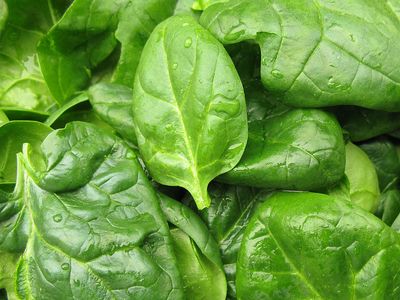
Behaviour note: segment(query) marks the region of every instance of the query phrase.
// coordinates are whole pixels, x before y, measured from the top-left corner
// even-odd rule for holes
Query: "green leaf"
[[[12,254],[0,251],[0,289],[5,289],[7,293],[7,300],[13,300],[17,299],[15,293],[15,288],[14,275],[16,268],[17,261],[19,256],[15,254]]]
[[[0,182],[15,182],[17,171],[17,161],[16,154],[22,151],[22,145],[25,143],[30,143],[33,148],[38,149],[46,136],[51,132],[51,128],[39,122],[33,121],[11,121],[0,125]]]
[[[346,146],[346,162],[345,173],[349,181],[350,189],[350,195],[351,201],[368,211],[373,212],[377,209],[379,202],[380,189],[377,174],[374,165],[363,150],[357,146],[349,142]]]
[[[179,228],[175,228],[170,230],[172,238],[175,255],[177,256],[177,265],[182,275],[184,287],[187,297],[194,300],[210,299],[221,300],[226,300],[226,281],[224,272],[210,261],[200,250],[190,237]]]
[[[247,127],[246,108],[243,90],[240,80],[231,60],[222,45],[216,40],[191,17],[183,16],[175,16],[160,24],[152,34],[144,50],[138,69],[134,87],[134,96],[133,115],[139,148],[145,163],[153,178],[162,184],[183,187],[191,193],[200,209],[209,206],[210,200],[206,190],[209,182],[217,176],[232,169],[239,160],[244,150],[247,139]]]
[[[57,110],[50,115],[45,122],[46,125],[50,126],[54,126],[54,125],[63,115],[69,111],[74,109],[81,104],[88,101],[89,100],[87,94],[83,93],[73,99],[62,106]]]
[[[396,299],[400,297],[400,278],[398,272],[400,265],[400,236],[376,217],[346,201],[339,200],[322,194],[304,193],[277,193],[257,209],[246,229],[239,254],[237,274],[237,290],[239,299],[367,299]]]
[[[366,142],[360,145],[361,149],[367,154],[369,158],[373,163],[378,176],[380,189],[382,192],[386,190],[396,186],[399,182],[400,172],[400,158],[397,153],[396,147],[389,139],[385,138],[378,139]]]
[[[286,104],[302,107],[322,107],[336,105],[354,105],[372,109],[391,111],[400,111],[400,58],[395,54],[400,52],[400,21],[395,9],[385,1],[367,1],[363,0],[345,1],[301,1],[279,0],[275,1],[255,0],[232,0],[212,5],[205,9],[199,22],[224,44],[233,44],[249,40],[256,42],[260,47],[262,55],[261,76],[264,85],[268,90],[280,95]]]
[[[4,0],[0,0],[0,35],[1,37],[1,33],[5,25],[8,15],[8,8],[6,2]]]
[[[176,228],[170,230],[172,237],[174,246],[174,250],[177,257],[178,267],[180,269],[186,295],[192,299],[226,299],[227,285],[223,268],[219,249],[217,244],[204,222],[190,209],[186,206],[158,192],[158,195],[162,209],[169,223],[173,224]]]
[[[335,119],[325,112],[314,109],[291,109],[280,104],[279,101],[270,99],[258,84],[252,84],[246,90],[249,120],[249,137],[245,151],[239,163],[230,171],[220,176],[218,180],[226,183],[273,189],[316,190],[330,186],[336,183],[343,177],[345,165],[345,147],[341,128]],[[253,92],[258,88],[259,92]]]
[[[228,283],[228,296],[231,298],[236,298],[236,286],[235,282],[236,274],[236,265],[237,257],[244,232],[252,215],[258,206],[260,204],[267,199],[270,193],[264,190],[259,190],[249,187],[231,186],[218,183],[214,183],[210,185],[209,191],[211,199],[211,206],[200,211],[199,213],[217,242],[221,252],[224,268]]]
[[[31,1],[29,0],[7,0],[9,13],[7,22],[1,35],[0,42],[0,107],[8,107],[12,108],[45,112],[53,106],[54,102],[43,79],[38,63],[36,53],[36,47],[38,42],[52,25],[51,10],[49,6],[50,1],[44,0]]]
[[[43,74],[51,92],[58,102],[64,103],[76,92],[86,88],[96,69],[114,53],[119,52],[119,60],[116,66],[112,65],[110,69],[113,73],[113,82],[132,86],[136,68],[144,45],[151,32],[157,24],[172,15],[176,0],[150,0],[146,1],[138,0],[105,1],[85,0],[75,0],[61,19],[47,34],[38,47],[40,62]],[[102,67],[107,69],[108,65]]]
[[[135,133],[134,124],[132,114],[132,101],[133,93],[132,89],[118,84],[104,83],[100,83],[89,88],[89,96],[90,102],[93,107],[94,111],[98,114],[101,119],[112,127],[124,138],[136,145],[137,141]]]
[[[1,110],[0,111],[0,125],[9,121],[9,120],[5,113]]]
[[[180,277],[173,252],[168,226],[161,212],[157,197],[141,168],[134,153],[121,140],[90,124],[79,122],[72,122],[64,129],[55,131],[46,138],[42,145],[42,157],[33,156],[25,151],[23,157],[27,179],[26,188],[29,195],[26,205],[32,223],[26,250],[17,268],[18,296],[23,299],[49,298],[68,299],[72,298],[87,299],[179,299],[183,297]]]
[[[350,106],[348,107],[340,107],[332,109],[333,113],[335,114],[344,130],[348,132],[352,141],[357,142],[363,141],[394,131],[400,127],[400,113],[393,113],[373,110]]]
[[[379,206],[375,214],[376,215],[380,218],[387,224],[391,226],[397,217],[400,213],[400,192],[396,187],[395,189],[391,189],[384,192],[380,195],[379,204]]]

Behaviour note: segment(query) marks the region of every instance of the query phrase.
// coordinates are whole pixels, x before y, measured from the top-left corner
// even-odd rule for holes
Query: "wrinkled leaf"
[[[237,290],[239,299],[369,299],[396,299],[400,297],[400,275],[398,271],[400,267],[400,236],[376,217],[346,201],[342,201],[322,194],[304,193],[277,193],[261,206],[253,216],[244,235],[239,255],[237,273]]]
[[[280,96],[286,104],[303,107],[322,107],[336,105],[355,105],[367,108],[391,111],[400,111],[400,58],[396,54],[400,52],[400,21],[393,8],[387,1],[367,1],[363,0],[343,1],[298,1],[280,0],[276,1],[252,0],[231,0],[224,3],[217,3],[206,8],[200,19],[200,23],[209,30],[224,44],[233,44],[248,40],[254,41],[260,46],[262,55],[261,75],[264,86]]]
[[[65,129],[55,131],[46,138],[42,145],[42,160],[25,151],[23,157],[27,177],[26,188],[30,196],[26,208],[32,223],[26,250],[17,268],[18,296],[23,299],[41,298],[64,299],[68,298],[91,299],[173,299],[182,297],[181,284],[167,224],[161,212],[156,195],[140,166],[134,153],[120,140],[114,136],[87,123],[75,122],[67,125]],[[50,285],[47,278],[53,278]]]

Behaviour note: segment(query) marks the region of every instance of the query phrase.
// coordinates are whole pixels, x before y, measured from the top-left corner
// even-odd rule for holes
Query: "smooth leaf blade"
[[[247,139],[247,120],[243,89],[240,80],[228,55],[219,43],[191,17],[183,16],[175,16],[160,24],[154,31],[145,47],[138,69],[134,89],[133,114],[139,148],[151,175],[159,182],[166,185],[181,186],[190,191],[200,209],[209,206],[210,200],[206,190],[210,181],[220,174],[230,170],[238,161],[243,152]]]

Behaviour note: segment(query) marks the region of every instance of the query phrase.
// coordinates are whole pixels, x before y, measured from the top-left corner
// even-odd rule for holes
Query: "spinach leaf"
[[[395,131],[394,131],[389,134],[390,136],[396,138],[396,139],[400,139],[400,129]]]
[[[174,15],[179,15],[186,14],[191,16],[197,20],[200,18],[201,12],[193,9],[193,0],[177,0],[176,6],[175,8]]]
[[[7,298],[5,299],[12,300],[17,299],[15,293],[15,288],[14,275],[18,258],[18,255],[2,252],[0,252],[0,289],[5,289],[7,293]]]
[[[172,236],[175,253],[177,257],[178,268],[180,269],[186,294],[191,299],[226,299],[227,285],[218,246],[207,227],[199,217],[190,209],[186,206],[160,193],[158,193],[162,209],[169,223],[173,224],[177,227],[170,230]]]
[[[17,164],[16,154],[22,150],[22,145],[25,143],[30,143],[33,148],[39,148],[44,138],[52,131],[49,127],[39,122],[33,121],[9,121],[11,122],[4,123],[0,125],[0,183],[9,182],[16,182]]]
[[[264,190],[259,190],[249,187],[231,186],[218,183],[214,183],[210,185],[209,191],[211,199],[211,206],[198,212],[207,225],[210,231],[216,240],[220,249],[224,266],[225,273],[227,277],[228,285],[228,296],[231,298],[236,298],[236,287],[235,283],[236,271],[236,265],[237,257],[244,232],[252,215],[260,203],[266,200],[270,193]]]
[[[54,102],[43,79],[37,60],[36,49],[37,44],[44,34],[51,26],[53,22],[49,5],[51,1],[43,0],[32,1],[28,0],[7,0],[9,15],[0,39],[0,107],[9,107],[27,110],[34,110],[42,112],[46,112],[53,107]]]
[[[395,188],[386,191],[382,193],[379,199],[379,206],[375,214],[377,216],[382,219],[385,223],[391,226],[397,217],[400,213],[400,193],[399,189]]]
[[[397,153],[396,147],[389,139],[385,138],[380,138],[375,140],[374,140],[361,144],[360,147],[368,156],[373,163],[375,167],[379,181],[381,192],[391,188],[396,186],[399,182],[400,172],[400,159]]]
[[[145,163],[153,178],[161,184],[184,187],[191,193],[199,209],[208,207],[210,203],[207,188],[209,182],[217,176],[232,169],[239,160],[244,150],[247,139],[247,127],[246,108],[243,90],[240,80],[231,60],[222,45],[216,40],[192,18],[187,16],[174,16],[160,24],[151,35],[144,49],[138,69],[134,87],[133,116],[139,148]]]
[[[26,244],[30,230],[30,225],[29,216],[26,212],[26,206],[29,196],[26,190],[26,181],[25,172],[22,164],[21,157],[17,157],[17,177],[15,186],[12,184],[1,184],[0,195],[0,252],[21,254],[25,249]]]
[[[192,5],[193,9],[198,10],[203,10],[209,6],[215,3],[221,2],[225,2],[229,0],[195,0]]]
[[[400,159],[397,152],[396,146],[387,138],[380,138],[361,144],[361,148],[368,156],[373,163],[378,177],[380,188],[382,193],[379,199],[379,205],[375,214],[390,226],[393,223],[400,211],[400,191],[398,190],[399,186],[400,168]]]
[[[261,75],[263,83],[269,90],[282,96],[282,101],[293,106],[310,107],[322,107],[336,105],[354,105],[374,109],[392,111],[400,111],[400,58],[395,54],[400,52],[400,23],[399,18],[387,1],[356,0],[352,1],[300,1],[278,0],[274,1],[256,0],[231,0],[226,2],[213,4],[204,11],[199,22],[209,30],[224,44],[232,44],[247,40],[255,41],[260,46],[262,55]]]
[[[400,297],[400,279],[399,274],[400,236],[377,218],[348,202],[339,200],[322,194],[304,193],[277,193],[257,209],[245,231],[238,259],[237,276],[237,290],[239,299],[363,299],[367,298],[384,299],[396,299]]]
[[[373,212],[377,209],[379,202],[379,197],[380,193],[378,177],[373,164],[364,151],[350,142],[346,146],[346,162],[345,173],[349,181],[351,201],[361,207],[368,211]]]
[[[89,98],[95,112],[99,115],[101,119],[112,127],[124,138],[136,145],[137,144],[132,113],[132,89],[118,84],[104,83],[100,83],[89,88]]]
[[[393,113],[373,110],[350,106],[348,107],[341,107],[333,108],[332,111],[336,116],[343,129],[349,133],[351,141],[358,142],[363,141],[394,131],[400,127],[400,113]]]
[[[113,74],[112,80],[128,86],[132,86],[136,68],[144,45],[151,32],[158,23],[173,14],[176,0],[150,0],[146,1],[138,0],[104,1],[86,0],[75,0],[61,19],[47,34],[40,44],[38,50],[42,72],[52,94],[60,103],[64,103],[76,92],[85,89],[97,68],[117,50],[119,58],[117,65],[111,67]]]
[[[0,125],[9,121],[9,120],[5,113],[1,110],[0,111]]]
[[[81,121],[91,123],[111,133],[115,133],[115,131],[110,125],[99,118],[97,114],[93,111],[92,107],[89,102],[89,98],[87,93],[82,93],[73,99],[67,102],[63,105],[56,111],[49,116],[45,123],[55,129],[62,128],[66,126],[69,122],[74,121]]]
[[[1,33],[5,25],[8,15],[8,8],[6,2],[4,0],[0,0],[0,35],[1,37]]]
[[[180,276],[177,268],[167,224],[163,216],[155,193],[137,161],[136,156],[121,140],[88,123],[73,122],[49,135],[42,145],[42,159],[38,159],[38,155],[33,157],[27,150],[20,156],[26,169],[28,199],[26,205],[32,223],[26,248],[17,268],[18,296],[23,299],[38,298],[47,298],[112,299],[119,298],[142,299],[167,299],[183,298]]]
[[[7,116],[9,120],[29,120],[34,121],[43,122],[49,117],[49,113],[48,112],[38,111],[30,109],[26,109],[15,107],[3,107],[2,109],[3,111]]]
[[[317,190],[335,184],[343,177],[345,165],[345,150],[342,131],[338,123],[333,117],[322,111],[314,109],[290,109],[269,96],[256,84],[251,84],[246,90],[249,120],[249,137],[246,149],[239,163],[230,171],[217,178],[221,181],[232,184],[246,185],[261,188],[307,190]]]
[[[45,122],[46,125],[50,126],[54,126],[61,117],[66,113],[71,110],[74,110],[82,104],[88,101],[88,96],[84,93],[83,93],[73,99],[60,107],[59,109],[55,111],[49,116]]]

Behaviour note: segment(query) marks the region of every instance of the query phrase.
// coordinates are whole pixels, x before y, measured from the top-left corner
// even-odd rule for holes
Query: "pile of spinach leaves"
[[[309,1],[263,0],[0,0],[0,299],[217,299],[400,299],[400,55],[400,0]]]

